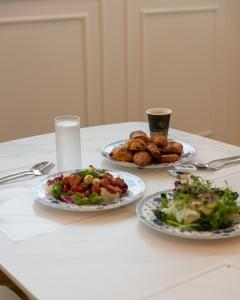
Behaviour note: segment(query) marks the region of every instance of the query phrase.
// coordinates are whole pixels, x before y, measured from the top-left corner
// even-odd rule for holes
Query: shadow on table
[[[194,254],[199,255],[222,255],[239,254],[240,250],[240,236],[236,237],[229,238],[223,239],[205,240],[184,238],[172,236],[159,232],[147,227],[143,224],[139,222],[138,229],[139,235],[147,242],[156,247],[163,249],[165,248],[168,253],[176,253],[184,255]]]

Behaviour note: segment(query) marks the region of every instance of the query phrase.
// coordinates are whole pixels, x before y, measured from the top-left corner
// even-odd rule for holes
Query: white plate
[[[107,210],[117,208],[128,204],[140,198],[144,195],[145,189],[145,185],[143,181],[138,177],[134,175],[124,172],[108,171],[115,177],[119,177],[123,179],[128,186],[128,191],[126,195],[120,198],[109,204],[93,205],[85,205],[81,206],[74,204],[65,203],[59,200],[48,194],[46,190],[47,186],[47,181],[52,179],[62,174],[67,175],[80,170],[73,170],[75,171],[62,172],[54,174],[45,178],[45,179],[41,180],[39,184],[34,191],[34,195],[35,199],[45,205],[63,210],[78,211],[92,211]]]
[[[181,156],[179,160],[175,162],[171,163],[167,163],[151,164],[144,167],[145,168],[160,168],[173,166],[173,165],[187,162],[191,160],[196,154],[197,152],[196,148],[192,145],[181,141],[175,140],[175,142],[181,143],[183,146],[183,151]],[[117,165],[126,166],[128,167],[141,168],[134,163],[117,161],[111,158],[110,154],[114,148],[121,146],[127,141],[125,140],[120,140],[107,145],[103,148],[101,152],[102,154],[108,161]],[[174,141],[172,140],[170,139],[170,141]]]
[[[220,239],[234,237],[240,235],[240,220],[236,221],[233,226],[226,229],[211,231],[189,231],[185,230],[185,231],[175,227],[166,224],[157,219],[153,211],[158,208],[161,201],[161,194],[164,193],[170,194],[173,190],[166,190],[168,191],[163,191],[155,193],[141,200],[138,204],[136,208],[136,212],[139,219],[145,224],[153,229],[166,234],[184,238],[197,239]]]

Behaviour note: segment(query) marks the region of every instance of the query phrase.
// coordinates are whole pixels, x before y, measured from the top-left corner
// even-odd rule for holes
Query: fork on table
[[[35,165],[31,168],[27,170],[20,171],[5,175],[0,177],[0,184],[12,180],[20,178],[24,176],[31,175],[38,176],[45,175],[56,165],[52,162],[42,162]]]

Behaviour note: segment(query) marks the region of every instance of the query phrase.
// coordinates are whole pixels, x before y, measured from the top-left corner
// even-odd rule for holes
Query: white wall
[[[0,99],[1,103],[0,118],[0,141],[53,131],[53,116],[65,114],[76,114],[81,116],[82,126],[145,119],[144,111],[147,107],[164,106],[171,107],[174,111],[171,126],[179,129],[211,136],[217,139],[240,145],[240,128],[238,117],[240,110],[240,0],[234,0],[49,0],[27,1],[15,0],[0,1]]]

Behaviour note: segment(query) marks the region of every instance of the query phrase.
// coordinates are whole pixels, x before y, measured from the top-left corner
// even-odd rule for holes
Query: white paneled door
[[[103,120],[101,83],[102,73],[100,57],[101,53],[99,1],[81,1],[71,4],[66,1],[59,1],[57,5],[53,1],[45,2],[24,1],[4,3],[0,4],[0,98],[1,102],[0,123],[0,136],[2,140],[52,131],[54,123],[54,117],[58,115],[73,114],[81,116],[81,126],[100,124]]]

